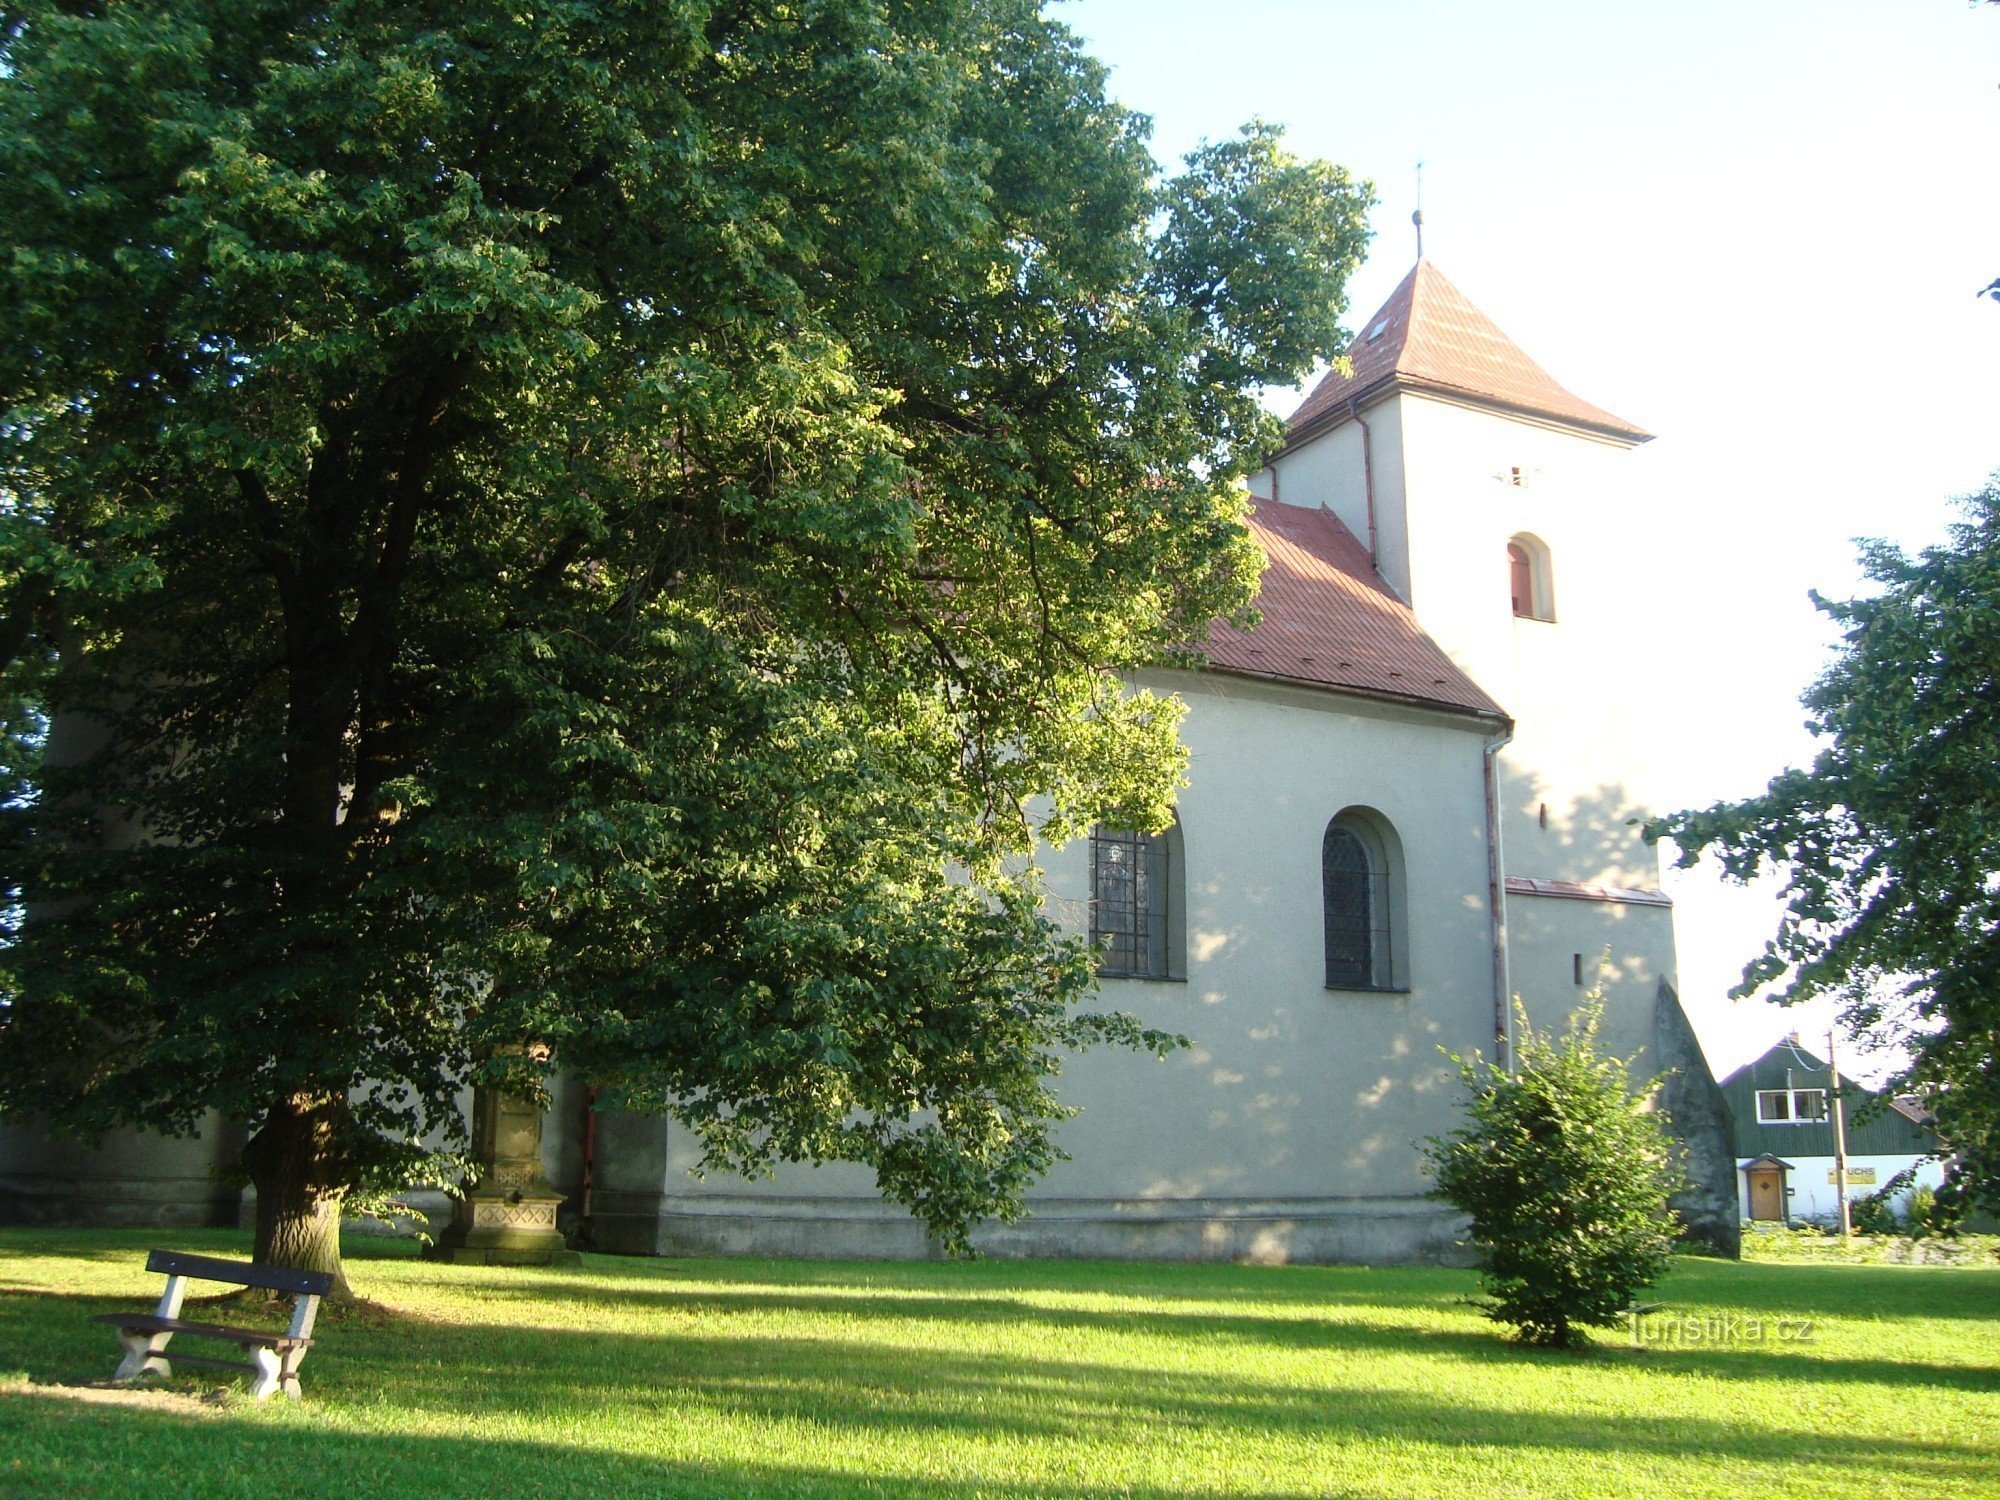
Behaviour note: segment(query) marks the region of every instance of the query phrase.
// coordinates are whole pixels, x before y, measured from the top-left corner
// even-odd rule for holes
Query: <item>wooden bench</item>
[[[299,1396],[298,1368],[309,1345],[319,1303],[332,1286],[332,1275],[174,1252],[155,1250],[148,1257],[146,1269],[169,1278],[153,1314],[103,1314],[92,1320],[116,1327],[126,1352],[114,1378],[128,1382],[151,1375],[170,1376],[172,1367],[164,1352],[175,1333],[237,1344],[247,1357],[242,1361],[174,1354],[183,1363],[247,1371],[254,1376],[248,1395],[260,1401],[281,1390],[290,1398]],[[294,1294],[291,1325],[282,1333],[180,1319],[179,1315],[189,1278]]]

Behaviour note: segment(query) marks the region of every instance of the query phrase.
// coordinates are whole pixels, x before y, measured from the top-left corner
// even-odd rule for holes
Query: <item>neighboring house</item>
[[[1061,1131],[1068,1159],[1031,1194],[1031,1218],[982,1230],[975,1241],[991,1253],[1391,1261],[1456,1255],[1457,1218],[1428,1197],[1419,1144],[1457,1124],[1463,1091],[1446,1054],[1505,1049],[1518,993],[1537,1028],[1558,1029],[1589,992],[1604,995],[1604,1045],[1673,1075],[1667,1101],[1701,1185],[1682,1211],[1714,1243],[1731,1249],[1738,1226],[1736,1169],[1724,1106],[1676,998],[1673,918],[1654,850],[1637,835],[1657,711],[1628,649],[1685,591],[1650,572],[1619,525],[1624,464],[1647,433],[1564,390],[1425,261],[1362,326],[1347,375],[1328,375],[1292,417],[1289,444],[1254,484],[1253,532],[1269,558],[1254,632],[1213,631],[1208,670],[1143,676],[1186,700],[1190,768],[1175,827],[1155,836],[1107,828],[1045,858],[1054,915],[1101,946],[1104,1002],[1193,1041],[1164,1061],[1101,1048],[1067,1063],[1059,1093],[1083,1112]],[[925,1254],[924,1232],[856,1167],[788,1168],[761,1182],[689,1175],[699,1153],[687,1135],[652,1117],[605,1116],[587,1133],[576,1091],[564,1089],[544,1136],[551,1178],[577,1183],[590,1139],[593,1232],[600,1247],[641,1253]],[[68,1189],[3,1159],[0,1194]],[[160,1176],[186,1171],[165,1144]]]
[[[1802,1045],[1795,1034],[1729,1076],[1721,1085],[1733,1117],[1742,1217],[1748,1221],[1827,1222],[1838,1218],[1834,1132],[1830,1104],[1831,1069],[1827,1061]],[[1920,1183],[1936,1188],[1943,1182],[1942,1147],[1921,1104],[1910,1098],[1885,1098],[1846,1077],[1842,1081],[1850,1201],[1872,1195],[1906,1171],[1912,1174],[1906,1193]]]

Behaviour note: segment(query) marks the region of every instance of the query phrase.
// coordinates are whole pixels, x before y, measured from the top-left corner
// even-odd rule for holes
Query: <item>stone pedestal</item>
[[[479,1173],[473,1186],[457,1199],[451,1223],[426,1256],[451,1263],[535,1266],[574,1266],[581,1260],[557,1229],[557,1210],[564,1196],[544,1178],[541,1161],[541,1112],[532,1104],[483,1086],[475,1091],[473,1147]]]

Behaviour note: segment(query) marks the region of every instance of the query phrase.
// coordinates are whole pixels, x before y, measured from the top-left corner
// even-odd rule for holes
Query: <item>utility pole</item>
[[[1840,1076],[1836,1059],[1834,1031],[1830,1028],[1828,1036],[1829,1089],[1835,1153],[1835,1172],[1840,1231],[1843,1240],[1851,1238],[1852,1230],[1850,1207],[1848,1200],[1848,1166]]]

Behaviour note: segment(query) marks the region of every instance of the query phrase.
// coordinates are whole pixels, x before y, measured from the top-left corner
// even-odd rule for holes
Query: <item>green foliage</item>
[[[1598,1055],[1595,1038],[1603,1006],[1594,998],[1574,1014],[1564,1034],[1554,1041],[1531,1030],[1524,1010],[1517,1010],[1516,1069],[1454,1055],[1470,1093],[1468,1124],[1425,1145],[1436,1180],[1432,1194],[1471,1217],[1470,1238],[1481,1254],[1490,1317],[1513,1326],[1526,1344],[1568,1347],[1584,1343],[1583,1328],[1614,1326],[1641,1290],[1657,1281],[1671,1263],[1677,1222],[1668,1200],[1685,1186],[1662,1113],[1646,1105],[1659,1079],[1634,1084],[1626,1061]]]
[[[1872,1235],[1899,1235],[1904,1230],[1904,1220],[1897,1204],[1900,1193],[1899,1185],[1893,1180],[1878,1191],[1853,1200],[1850,1205],[1850,1222],[1855,1232]]]
[[[860,1160],[951,1247],[1053,1161],[1051,1077],[1067,1050],[1101,1040],[1158,1050],[1174,1040],[1088,1010],[1090,956],[1040,917],[1033,851],[1100,821],[1163,826],[1182,772],[1177,701],[1123,686],[1119,671],[1180,656],[1214,616],[1244,618],[1258,566],[1237,487],[1280,434],[1254,397],[1338,345],[1343,284],[1362,250],[1368,191],[1331,167],[1292,160],[1262,125],[1158,174],[1140,121],[1105,100],[1102,69],[1029,0],[825,0],[805,8],[620,0],[450,4],[30,0],[0,13],[0,549],[6,690],[55,722],[35,804],[8,815],[5,877],[38,911],[5,953],[0,1105],[73,1130],[192,1128],[210,1108],[250,1124],[324,1196],[421,1170],[426,1131],[457,1131],[457,1090],[481,1076],[531,1093],[557,1064],[689,1126],[713,1167],[755,1172],[785,1160]]]
[[[1914,1238],[1956,1235],[1965,1217],[1961,1202],[1956,1196],[1940,1194],[1928,1184],[1919,1184],[1912,1190],[1904,1210],[1909,1234]]]
[[[2000,1265],[2000,1236],[1961,1233],[1945,1237],[1913,1238],[1903,1232],[1900,1219],[1896,1230],[1886,1233],[1864,1233],[1843,1238],[1836,1233],[1808,1226],[1787,1230],[1760,1223],[1747,1229],[1742,1243],[1745,1261],[1819,1261],[1877,1265],[1915,1265],[1990,1269]]]
[[[1894,1176],[1876,1192],[1854,1201],[1851,1207],[1851,1223],[1858,1232],[1881,1235],[1904,1235],[1912,1239],[1956,1235],[1965,1217],[1961,1203],[1955,1195],[1940,1195],[1929,1183],[1914,1183],[1915,1169],[1908,1169]]]
[[[1906,1048],[1910,1061],[1883,1091],[1919,1095],[1951,1153],[1944,1196],[1962,1206],[2000,1206],[2000,782],[1993,770],[2000,762],[2000,485],[1964,500],[1966,520],[1952,527],[1947,542],[1911,556],[1884,542],[1865,543],[1861,559],[1875,590],[1850,602],[1816,601],[1844,634],[1835,660],[1803,699],[1821,746],[1810,768],[1785,770],[1759,796],[1656,820],[1647,832],[1675,840],[1683,867],[1711,853],[1727,878],[1746,881],[1770,869],[1783,872],[1786,915],[1762,954],[1746,967],[1738,996],[1775,986],[1781,1003],[1836,996],[1851,1029]]]

